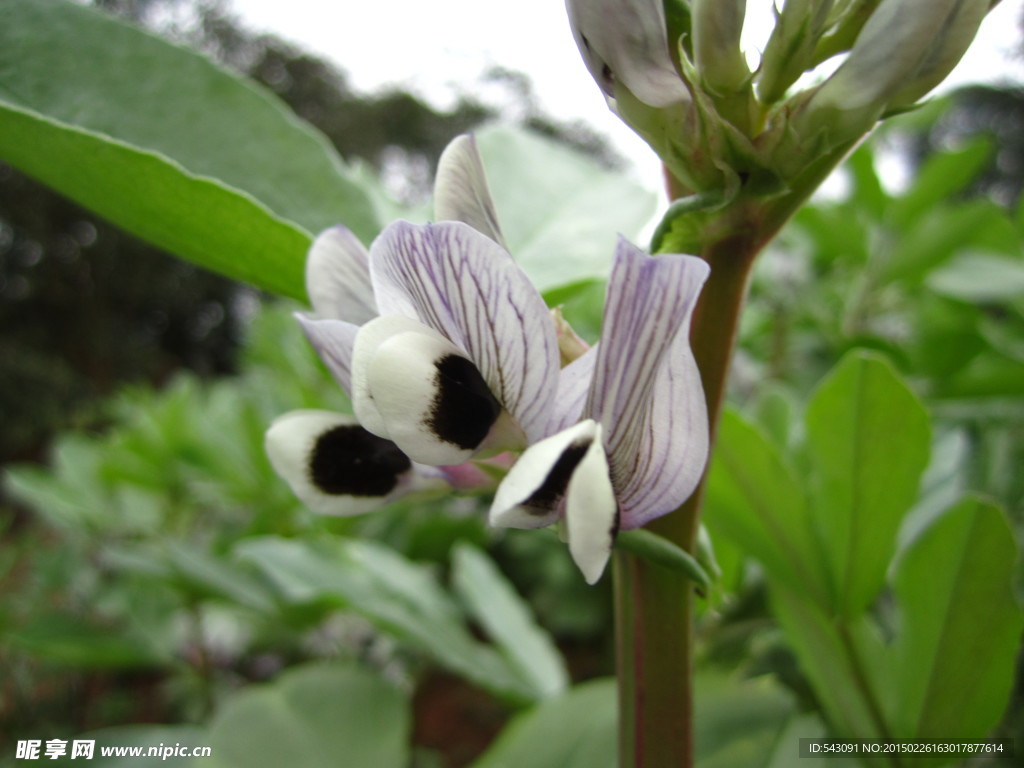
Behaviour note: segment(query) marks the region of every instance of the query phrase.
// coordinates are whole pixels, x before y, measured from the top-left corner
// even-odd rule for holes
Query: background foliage
[[[47,462],[5,467],[0,572],[0,719],[4,740],[95,737],[99,745],[174,743],[213,746],[203,765],[327,765],[340,753],[372,766],[601,766],[613,760],[614,714],[607,584],[585,588],[555,537],[487,530],[479,498],[449,496],[405,502],[361,519],[328,520],[311,516],[273,475],[262,452],[262,432],[275,415],[298,407],[347,407],[288,315],[295,306],[165,257],[4,165],[0,193],[5,457],[36,458],[52,429]],[[726,418],[711,469],[706,517],[721,574],[700,616],[698,758],[702,766],[790,766],[800,736],[1011,736],[1024,745],[1024,688],[1020,668],[1022,573],[1017,554],[1024,529],[1024,206],[1020,193],[1019,92],[974,90],[901,119],[849,158],[842,192],[811,201],[761,259],[753,281]],[[252,39],[214,7],[173,33],[268,86],[257,90],[203,59],[65,2],[12,2],[0,11],[0,124],[0,157],[99,211],[118,190],[118,167],[145,186],[106,211],[126,227],[207,265],[301,298],[300,266],[309,234],[337,211],[366,238],[396,212],[420,218],[437,154],[449,138],[496,111],[469,101],[442,115],[407,93],[360,97],[330,67],[269,38]],[[509,128],[481,129],[480,142],[511,251],[587,339],[598,338],[603,285],[616,230],[637,237],[654,202],[620,175],[590,141],[534,114],[527,120],[561,143]],[[166,90],[186,70],[193,89],[225,88],[249,114],[246,145],[235,147],[237,113],[209,110],[205,146],[158,125],[160,110],[180,110],[108,72],[110,48],[165,62]],[[316,167],[321,191],[348,198],[331,211],[297,205],[259,185],[303,162]],[[70,35],[96,47],[86,71],[46,76]],[[113,116],[89,99],[76,111],[68,98],[97,84],[120,90]],[[211,203],[191,231],[172,227],[194,194]],[[143,22],[164,2],[99,2]],[[78,147],[104,153],[90,170],[52,152]],[[889,187],[879,169],[902,163],[907,183]],[[295,151],[267,157],[262,141],[288,141]],[[320,131],[298,124],[271,90]],[[227,216],[235,230],[206,237]],[[155,202],[165,221],[149,229]]]

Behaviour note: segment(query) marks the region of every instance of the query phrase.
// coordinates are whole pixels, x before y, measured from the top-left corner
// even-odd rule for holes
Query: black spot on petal
[[[424,424],[441,440],[467,450],[477,448],[483,441],[501,413],[501,406],[490,390],[476,366],[466,358],[457,355],[449,354],[437,361],[435,380],[436,393]]]
[[[402,474],[408,471],[412,465],[410,459],[391,441],[374,435],[357,425],[340,425],[320,435],[311,452],[309,459],[309,472],[312,483],[324,494],[371,497],[383,497],[390,493],[397,485]]]
[[[569,482],[573,473],[583,458],[592,441],[588,439],[573,442],[564,450],[547,475],[540,487],[527,499],[522,503],[523,507],[537,509],[537,514],[544,514],[555,508],[565,493]]]

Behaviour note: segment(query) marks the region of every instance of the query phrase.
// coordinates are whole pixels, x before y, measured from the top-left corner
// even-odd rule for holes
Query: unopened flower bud
[[[692,25],[694,60],[703,83],[712,91],[719,94],[735,93],[742,89],[750,82],[751,74],[740,45],[747,0],[692,0]]]
[[[944,78],[966,50],[988,8],[989,0],[883,0],[863,28],[847,59],[831,77],[809,96],[793,122],[800,136],[808,138],[823,137],[827,146],[835,146],[854,139],[867,132],[886,110],[910,104]]]
[[[788,88],[806,71],[813,67],[816,48],[829,19],[833,4],[832,0],[786,0],[783,10],[778,14],[776,24],[764,50],[757,78],[758,95],[763,103],[772,104],[783,98]]]
[[[944,25],[913,80],[893,96],[887,105],[890,110],[912,104],[941,83],[958,63],[976,36],[981,23],[991,6],[988,0],[962,0]]]
[[[652,107],[662,107],[689,100],[689,94],[673,63],[669,47],[664,7],[661,0],[565,0],[573,34],[587,67],[608,98],[614,99],[617,85],[624,86],[641,101]]]

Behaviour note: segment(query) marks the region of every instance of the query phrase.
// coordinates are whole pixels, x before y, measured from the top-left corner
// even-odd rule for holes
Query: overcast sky
[[[499,3],[476,0],[398,0],[371,3],[359,0],[229,0],[231,8],[255,31],[275,33],[335,62],[348,72],[355,87],[367,90],[387,84],[402,84],[442,106],[473,87],[482,72],[495,65],[529,74],[542,109],[560,119],[582,119],[601,132],[609,135],[618,150],[645,166],[643,174],[657,167],[645,145],[609,113],[600,94],[583,65],[569,31],[563,0],[519,0]],[[1024,63],[1009,56],[1020,40],[1019,26],[1024,0],[1004,0],[986,19],[981,34],[949,82],[958,83],[1006,79],[1024,83]],[[748,38],[754,45],[770,22],[771,0],[748,0]]]

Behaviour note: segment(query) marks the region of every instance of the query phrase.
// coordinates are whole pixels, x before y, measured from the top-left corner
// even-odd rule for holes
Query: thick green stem
[[[688,580],[623,552],[614,558],[617,667],[619,686],[619,768],[693,768],[694,703],[693,698],[693,584]],[[756,256],[854,145],[853,141],[810,164],[793,181],[789,193],[765,200],[745,197],[743,192],[716,215],[713,228],[708,228],[700,255],[711,265],[710,276],[701,293],[691,324],[691,341],[707,402],[711,441],[713,445],[724,400],[727,380],[749,277]],[[673,513],[653,521],[648,527],[693,554],[698,533],[704,486],[703,478],[693,495]],[[678,199],[691,193],[678,180],[667,174],[669,199]]]
[[[693,584],[671,572],[624,553],[615,554],[616,634],[620,721],[620,768],[693,768]],[[691,329],[691,343],[701,374],[712,426],[717,425],[750,267],[762,241],[743,233],[713,244],[701,255],[713,265],[695,312]],[[649,528],[693,553],[698,529],[701,489],[678,511],[652,522]],[[744,230],[755,234],[756,226]]]

